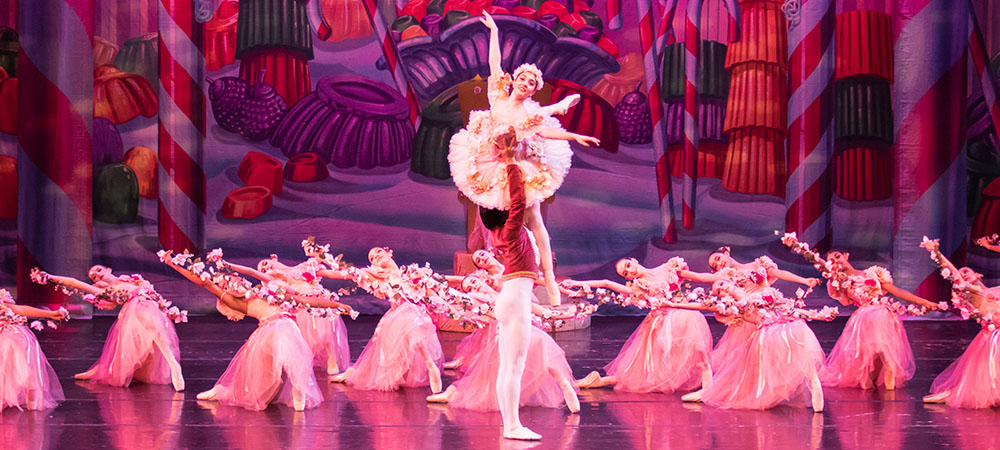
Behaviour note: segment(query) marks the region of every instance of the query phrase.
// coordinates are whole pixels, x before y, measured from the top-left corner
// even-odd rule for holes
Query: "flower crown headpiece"
[[[521,65],[514,71],[512,75],[512,79],[515,80],[523,73],[527,73],[534,77],[536,82],[536,86],[535,90],[536,92],[541,89],[544,83],[542,73],[534,64],[526,63]]]

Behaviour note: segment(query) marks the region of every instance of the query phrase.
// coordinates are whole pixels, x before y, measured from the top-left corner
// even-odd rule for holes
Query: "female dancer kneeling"
[[[742,352],[729,354],[732,359],[716,372],[712,384],[700,391],[701,400],[712,406],[737,409],[767,409],[785,402],[794,402],[806,392],[811,393],[811,406],[816,413],[822,411],[824,406],[822,387],[817,373],[825,356],[814,334],[802,318],[830,320],[836,315],[836,308],[826,308],[819,312],[795,308],[792,301],[786,299],[774,288],[760,289],[750,295],[729,281],[714,282],[712,290],[715,304],[666,302],[671,307],[715,312],[726,323],[747,322],[751,331]]]
[[[952,282],[952,305],[964,316],[975,320],[983,327],[960,357],[935,378],[928,395],[923,398],[924,403],[945,403],[949,406],[960,408],[987,408],[1000,406],[1000,387],[996,374],[1000,369],[1000,360],[997,356],[1000,351],[1000,285],[988,289],[981,280],[982,275],[966,267],[958,269],[940,252],[938,240],[927,240],[921,246],[931,252],[932,258],[940,265],[942,276]]]
[[[184,391],[185,383],[179,362],[179,343],[173,321],[186,321],[186,312],[180,312],[155,291],[152,285],[138,274],[115,276],[110,268],[95,264],[87,273],[93,284],[86,283],[70,277],[51,275],[36,269],[32,271],[32,278],[36,283],[45,284],[50,281],[71,292],[81,294],[85,299],[100,308],[110,310],[122,304],[117,320],[112,325],[99,359],[88,371],[74,375],[75,378],[115,386],[127,386],[134,380],[155,384],[172,384],[176,391]]]
[[[39,410],[53,408],[65,399],[59,380],[41,349],[35,336],[24,324],[28,318],[62,320],[67,318],[66,310],[51,311],[15,304],[13,297],[5,289],[0,289],[0,381],[0,411],[8,407],[14,407],[19,409],[23,406],[30,410]]]
[[[538,406],[555,408],[564,402],[572,413],[579,412],[580,406],[575,386],[572,381],[572,371],[565,357],[565,353],[550,335],[536,326],[531,327],[530,339],[520,386],[520,406]],[[486,315],[485,320],[485,338],[481,341],[480,348],[470,350],[463,376],[441,393],[429,396],[428,402],[449,404],[456,407],[477,410],[499,411],[499,406],[496,385],[499,368],[499,349],[496,320]],[[493,304],[499,293],[484,280],[475,276],[469,276],[463,283],[463,290],[481,298],[484,310],[488,310]],[[566,319],[576,316],[576,311],[559,312],[551,311],[537,304],[532,304],[532,312],[536,317],[544,319]],[[589,309],[582,314],[590,314],[594,309]]]
[[[229,285],[245,283],[241,278],[238,283],[221,277],[205,280],[189,269],[182,267],[166,251],[160,259],[192,282],[204,288],[218,298],[216,308],[230,320],[241,320],[245,315],[258,319],[259,325],[239,350],[221,377],[210,390],[198,394],[198,400],[212,400],[253,410],[264,410],[271,402],[284,403],[299,411],[319,405],[323,399],[312,370],[312,353],[290,313],[278,305],[269,304],[265,297],[277,297],[314,306],[349,310],[348,306],[338,303],[300,296],[288,291],[282,291],[281,283],[271,283],[237,293],[226,291]]]
[[[614,385],[615,389],[634,392],[673,392],[710,385],[712,378],[712,367],[709,357],[712,347],[712,336],[706,320],[700,312],[650,305],[651,310],[625,344],[615,359],[605,366],[606,377],[602,377],[596,370],[577,382],[577,387],[592,388]],[[676,257],[653,269],[645,268],[633,258],[620,259],[616,265],[616,271],[629,281],[626,286],[609,280],[581,281],[568,280],[563,282],[565,287],[605,288],[653,304],[653,298],[669,298],[679,290],[682,280],[701,281],[714,281],[720,276],[691,272],[682,258]]]
[[[370,250],[369,255],[370,267],[317,271],[320,276],[337,279],[352,279],[361,287],[377,297],[390,300],[390,309],[380,320],[372,337],[353,366],[340,374],[330,378],[330,382],[345,382],[359,389],[388,391],[395,390],[402,386],[430,386],[432,393],[441,392],[441,376],[440,371],[443,355],[436,328],[425,308],[415,304],[410,300],[421,301],[436,294],[417,289],[392,258],[392,251],[387,248],[377,247]],[[399,283],[401,292],[394,292],[393,283]]]
[[[304,309],[295,312],[295,321],[313,353],[313,365],[325,368],[328,375],[335,375],[346,369],[350,362],[350,355],[345,324],[340,315],[329,317],[320,317]],[[265,283],[274,280],[279,280],[289,285],[291,289],[299,294],[309,296],[319,296],[324,290],[316,273],[324,267],[314,258],[293,266],[288,266],[278,261],[275,255],[268,259],[259,260],[256,269],[227,262],[227,266],[239,273],[253,277]]]

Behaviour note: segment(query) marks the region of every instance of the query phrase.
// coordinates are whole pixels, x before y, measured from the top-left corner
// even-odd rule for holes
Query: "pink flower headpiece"
[[[521,65],[514,71],[512,75],[512,79],[515,80],[523,73],[526,73],[530,75],[534,78],[536,82],[536,86],[535,90],[536,92],[541,89],[544,83],[542,73],[534,64],[526,63]]]

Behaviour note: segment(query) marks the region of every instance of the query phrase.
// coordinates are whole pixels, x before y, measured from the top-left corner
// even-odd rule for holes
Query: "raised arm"
[[[53,282],[60,285],[81,290],[96,295],[103,293],[103,289],[94,286],[71,277],[53,275],[49,275],[49,279]]]
[[[177,265],[171,259],[168,254],[166,258],[163,258],[163,262],[172,268],[193,283],[207,290],[217,297],[222,297],[226,292],[218,286],[210,281],[203,280],[197,275],[187,269]]]
[[[484,24],[490,32],[489,43],[488,59],[490,67],[491,76],[498,77],[503,74],[501,63],[502,56],[500,50],[498,31],[498,27],[490,14],[484,12],[479,21]]]
[[[957,276],[959,269],[939,250],[939,241],[936,239],[932,240],[928,240],[920,245],[931,253],[931,256],[937,261],[942,268],[950,270]]]

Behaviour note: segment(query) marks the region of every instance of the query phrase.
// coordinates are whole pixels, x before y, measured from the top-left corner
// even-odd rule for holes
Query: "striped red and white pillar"
[[[159,111],[158,236],[163,248],[178,251],[187,250],[195,253],[205,248],[206,176],[203,167],[206,120],[206,98],[201,86],[204,80],[205,61],[202,53],[203,25],[197,21],[192,0],[160,0],[158,12],[159,34]]]
[[[409,85],[402,61],[399,56],[395,43],[389,33],[389,21],[382,9],[378,8],[378,4],[383,3],[376,0],[363,0],[369,20],[378,40],[382,45],[382,50],[392,76],[399,91],[407,100],[410,106],[410,118],[415,124],[421,111],[416,94]],[[397,8],[393,6],[394,15]]]
[[[652,137],[654,154],[656,158],[656,174],[660,207],[661,230],[663,234],[663,242],[672,243],[677,242],[677,237],[673,209],[672,191],[669,162],[666,145],[666,125],[660,98],[659,73],[660,56],[654,45],[656,39],[651,0],[637,0],[638,9],[640,40],[648,99],[653,127]],[[676,5],[676,0],[670,0],[671,8],[668,4],[668,10],[672,10]]]
[[[991,73],[989,54],[980,28],[976,19],[974,11],[970,3],[969,10],[969,28],[970,32],[969,43],[969,53],[972,59],[975,71],[974,77],[980,84],[987,109],[996,132],[1000,135],[1000,108],[997,97],[997,86],[993,83],[999,74]]]
[[[608,21],[608,29],[613,30],[617,30],[621,29],[623,25],[623,21],[621,4],[621,0],[607,0],[606,6]]]
[[[940,250],[959,265],[964,264],[966,245],[966,161],[964,144],[966,135],[967,50],[969,39],[967,2],[948,0],[897,0],[894,22],[894,83],[893,87],[895,134],[894,165],[895,176],[893,262],[896,284],[929,299],[947,298],[948,286],[919,245],[923,236],[941,239]]]
[[[684,146],[682,196],[682,223],[685,228],[693,228],[695,224],[695,205],[697,193],[697,169],[699,135],[697,103],[697,86],[700,68],[699,52],[700,42],[700,28],[702,5],[702,0],[688,0],[686,9],[685,32],[685,81],[684,104]]]
[[[786,185],[786,231],[798,233],[799,239],[823,251],[828,250],[832,242],[831,219],[832,184],[829,166],[834,150],[833,115],[835,104],[833,80],[835,67],[834,34],[836,23],[834,0],[806,0],[801,4],[800,22],[789,29],[789,65],[790,75],[788,113],[789,176]]]
[[[17,25],[21,47],[18,63],[18,197],[17,283],[19,303],[53,305],[66,301],[66,297],[49,286],[41,286],[31,282],[28,271],[36,265],[46,272],[85,279],[90,266],[93,236],[92,221],[92,156],[91,129],[93,110],[93,74],[92,70],[93,0],[33,0],[19,2]],[[91,309],[87,304],[83,312],[88,315]]]

